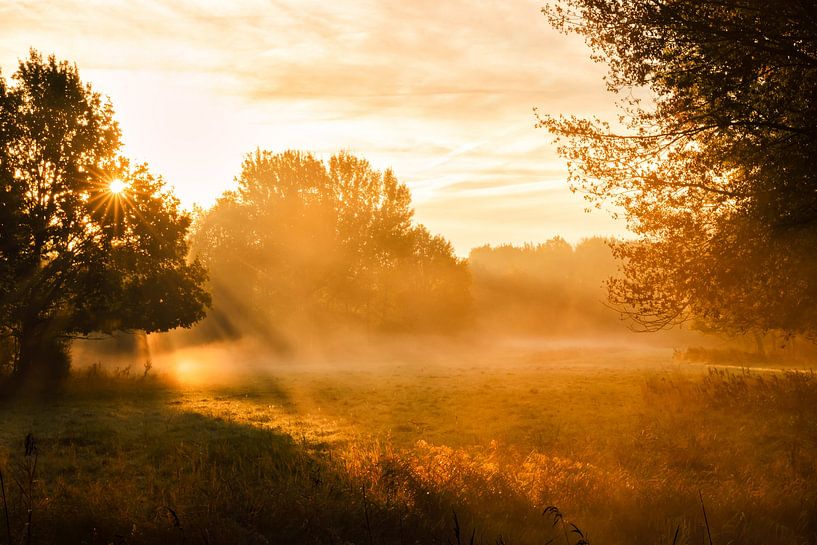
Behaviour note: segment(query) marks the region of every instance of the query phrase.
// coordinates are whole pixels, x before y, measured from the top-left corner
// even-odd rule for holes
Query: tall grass
[[[46,405],[6,405],[0,433],[0,470],[8,486],[12,472],[23,483],[25,455],[16,444],[30,427],[37,429],[39,461],[28,494],[8,494],[9,533],[15,543],[25,534],[27,513],[32,513],[30,543],[356,543],[369,545],[458,542],[521,544],[563,543],[746,544],[812,544],[817,534],[817,422],[813,409],[817,396],[817,379],[810,373],[765,374],[712,371],[702,376],[661,372],[643,377],[637,414],[615,437],[602,432],[579,441],[573,433],[543,449],[499,441],[455,447],[423,440],[398,448],[387,437],[353,438],[326,443],[282,431],[293,416],[289,407],[269,408],[270,398],[237,392],[179,391],[135,377],[86,375],[75,382],[63,397]],[[577,395],[575,411],[594,403],[592,391]],[[560,425],[568,429],[574,422],[567,412]],[[210,413],[197,412],[200,406],[212,408]],[[308,428],[308,418],[297,423]]]

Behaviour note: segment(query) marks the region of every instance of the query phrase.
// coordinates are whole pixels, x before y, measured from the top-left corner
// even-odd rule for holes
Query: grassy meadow
[[[379,545],[427,543],[554,544],[587,542],[612,545],[629,543],[800,544],[817,542],[817,379],[814,374],[715,368],[673,360],[671,351],[513,344],[494,349],[480,346],[425,352],[411,348],[349,361],[274,364],[228,375],[229,358],[241,359],[241,352],[218,351],[199,369],[192,354],[183,364],[157,363],[149,373],[88,369],[77,371],[61,395],[42,400],[5,402],[0,428],[0,458],[7,514],[0,512],[0,543],[310,543]]]

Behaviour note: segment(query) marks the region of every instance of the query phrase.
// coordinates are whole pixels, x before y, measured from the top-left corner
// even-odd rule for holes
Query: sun
[[[119,179],[113,179],[109,184],[108,189],[111,193],[115,195],[119,195],[123,193],[127,188],[127,184],[123,181]]]

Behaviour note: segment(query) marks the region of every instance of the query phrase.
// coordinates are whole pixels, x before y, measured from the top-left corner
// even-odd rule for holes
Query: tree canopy
[[[325,162],[308,153],[292,151],[277,153],[259,150],[246,157],[234,191],[227,193],[198,220],[193,248],[210,270],[215,309],[210,322],[219,322],[233,332],[237,324],[268,337],[292,338],[303,332],[327,331],[339,326],[352,326],[375,330],[439,330],[459,327],[469,306],[468,275],[465,264],[454,255],[451,244],[414,223],[409,190],[388,170],[379,173],[367,161],[343,152]]]
[[[763,2],[759,0],[557,0],[543,10],[557,28],[584,36],[599,60],[609,63],[608,87],[621,96],[621,129],[596,119],[542,117],[542,125],[559,137],[561,151],[569,160],[573,187],[586,193],[590,201],[611,203],[621,208],[639,241],[616,246],[617,255],[623,259],[624,277],[611,282],[611,299],[646,329],[654,330],[695,318],[701,325],[730,332],[777,330],[814,336],[817,332],[817,171],[813,165],[817,149],[817,27],[814,2]],[[647,99],[636,99],[642,89],[649,91]]]
[[[120,135],[111,104],[82,82],[75,66],[31,52],[9,82],[0,77],[0,332],[13,347],[6,365],[18,374],[59,375],[67,369],[66,339],[79,335],[137,329],[152,332],[190,325],[202,318],[210,297],[202,287],[207,275],[199,262],[187,262],[188,244],[185,238],[191,221],[160,178],[153,176],[144,165],[134,166],[119,155]]]

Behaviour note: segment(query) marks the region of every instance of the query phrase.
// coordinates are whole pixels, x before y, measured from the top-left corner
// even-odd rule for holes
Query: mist
[[[813,2],[674,0],[566,0],[491,2],[142,2],[0,2],[0,44],[22,55],[0,71],[0,545],[106,544],[111,545],[551,545],[817,545],[817,169],[817,40]]]

